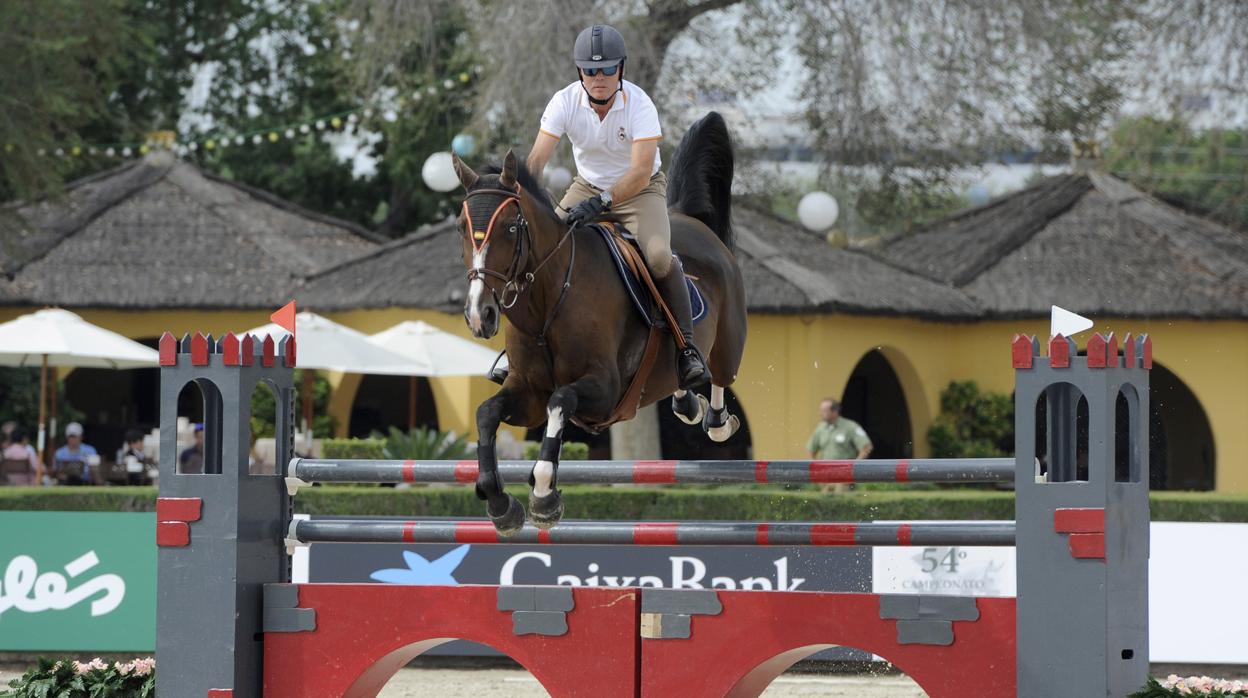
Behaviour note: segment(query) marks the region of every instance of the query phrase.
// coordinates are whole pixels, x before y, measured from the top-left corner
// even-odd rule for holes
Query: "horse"
[[[525,510],[516,497],[506,493],[497,465],[495,441],[500,422],[531,429],[546,423],[539,457],[530,474],[529,520],[540,529],[557,525],[565,509],[556,477],[564,425],[569,420],[594,432],[670,395],[673,412],[688,425],[700,424],[711,439],[722,443],[734,434],[741,422],[725,408],[724,390],[736,380],[746,340],[747,315],[742,274],[734,254],[730,211],[734,156],[727,127],[721,115],[711,111],[687,130],[669,166],[668,196],[672,250],[681,258],[688,276],[696,279],[707,307],[694,332],[696,344],[706,357],[711,379],[710,399],[678,388],[675,351],[670,335],[662,333],[648,378],[629,389],[642,364],[652,325],[635,309],[602,236],[582,224],[570,228],[559,216],[542,186],[509,149],[501,167],[479,174],[454,155],[454,168],[466,193],[455,228],[462,241],[462,254],[469,286],[463,317],[476,338],[491,338],[505,325],[505,346],[510,368],[497,393],[483,402],[475,414],[478,433],[476,495],[487,502],[487,513],[500,535],[511,535],[524,527]]]

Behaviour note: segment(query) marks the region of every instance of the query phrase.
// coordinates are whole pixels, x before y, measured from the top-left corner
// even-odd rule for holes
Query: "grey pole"
[[[570,521],[565,521],[547,531],[528,526],[511,537],[500,537],[490,521],[473,520],[336,519],[293,520],[288,537],[292,544],[325,543],[487,543],[542,544],[815,546],[884,546],[907,545],[1012,546],[1015,540],[1014,521],[943,522],[939,521],[819,523]]]
[[[1015,475],[1015,460],[1011,458],[985,458],[981,459],[920,459],[841,461],[782,460],[778,461],[726,461],[704,460],[682,461],[564,461],[559,466],[558,476],[560,484],[715,484],[760,483],[800,484],[884,482],[902,483],[909,482],[1012,482]],[[336,460],[295,458],[289,464],[287,475],[304,483],[365,482],[388,483],[474,483],[477,475],[477,461]],[[526,482],[533,465],[532,461],[502,461],[499,468],[505,480],[519,483]]]

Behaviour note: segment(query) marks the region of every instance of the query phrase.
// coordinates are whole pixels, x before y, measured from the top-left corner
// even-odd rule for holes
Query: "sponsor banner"
[[[872,572],[872,591],[876,593],[901,594],[922,594],[995,597],[1012,597],[1016,595],[1016,566],[1015,547],[928,546],[924,547],[881,547],[873,549]]]
[[[871,590],[871,549],[863,548],[696,546],[547,546],[452,544],[320,544],[310,546],[308,577],[309,582],[362,582],[404,584],[496,584],[598,586],[865,592]],[[498,655],[488,647],[461,641],[438,647],[429,654],[460,655]],[[818,659],[867,660],[871,655],[856,649],[838,648],[818,654]]]
[[[0,512],[0,603],[0,651],[152,651],[155,645],[156,549],[154,542],[155,515],[150,513]]]

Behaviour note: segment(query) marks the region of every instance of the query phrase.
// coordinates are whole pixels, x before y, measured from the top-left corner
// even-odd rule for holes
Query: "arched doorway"
[[[861,358],[851,373],[841,397],[842,415],[860,423],[873,443],[871,457],[884,459],[911,458],[914,451],[910,416],[901,382],[891,363],[880,349],[872,349]]]
[[[681,460],[753,460],[752,440],[748,417],[732,388],[725,388],[725,405],[731,415],[735,415],[740,419],[741,425],[737,433],[724,442],[718,443],[711,440],[699,425],[686,425],[672,412],[670,398],[663,399],[656,405],[659,418],[661,452],[664,459]],[[709,385],[696,391],[709,399]]]
[[[409,426],[411,394],[411,376],[370,375],[363,376],[353,402],[348,433],[353,438],[367,438],[374,430],[386,434],[391,425],[405,431]],[[427,378],[416,376],[415,426],[437,429],[439,423],[432,388]]]
[[[1150,375],[1150,418],[1149,422],[1150,460],[1150,488],[1172,490],[1214,490],[1216,483],[1216,446],[1206,413],[1195,395],[1178,376],[1161,364],[1154,362]]]

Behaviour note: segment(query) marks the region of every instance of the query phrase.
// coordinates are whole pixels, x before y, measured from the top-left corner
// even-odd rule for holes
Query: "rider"
[[[705,382],[710,374],[693,340],[690,299],[681,263],[671,252],[665,175],[661,170],[658,142],[662,134],[655,104],[641,88],[623,78],[626,56],[624,38],[609,25],[595,25],[582,30],[574,43],[573,56],[580,78],[555,94],[547,105],[527,164],[530,172],[541,173],[565,132],[572,143],[577,175],[559,205],[559,213],[571,226],[587,222],[609,210],[635,235],[658,288],[677,321],[686,348],[678,351],[678,377],[681,389],[689,389]]]

